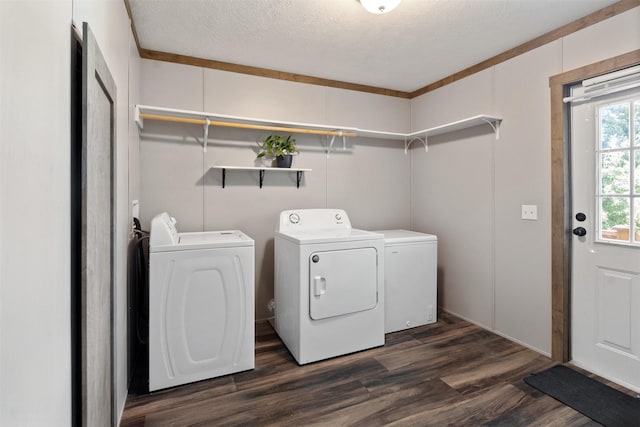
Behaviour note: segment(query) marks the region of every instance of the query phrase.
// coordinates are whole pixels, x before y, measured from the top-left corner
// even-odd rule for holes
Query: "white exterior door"
[[[635,93],[624,92],[574,104],[571,108],[571,141],[573,222],[572,261],[572,336],[571,341],[572,361],[577,365],[629,388],[640,391],[640,93],[636,88]]]

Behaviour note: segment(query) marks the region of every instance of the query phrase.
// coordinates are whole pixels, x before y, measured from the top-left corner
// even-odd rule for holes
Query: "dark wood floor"
[[[268,323],[257,324],[255,370],[191,384],[142,396],[129,396],[121,422],[122,426],[144,426],[317,425],[332,426],[353,425],[370,426],[393,425],[444,426],[593,426],[598,425],[579,413],[530,387],[523,382],[523,377],[554,365],[550,359],[447,313],[441,313],[438,323],[386,335],[386,346],[303,366],[298,366]]]

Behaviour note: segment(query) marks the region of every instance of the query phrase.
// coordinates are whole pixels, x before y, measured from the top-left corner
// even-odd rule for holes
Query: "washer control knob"
[[[289,215],[289,219],[292,224],[296,224],[299,223],[300,219],[299,215],[295,213],[293,213]]]
[[[340,213],[336,213],[335,215],[335,219],[339,221],[342,220],[342,217]]]
[[[313,255],[312,257],[312,261],[315,263],[319,262],[319,256],[317,255]]]

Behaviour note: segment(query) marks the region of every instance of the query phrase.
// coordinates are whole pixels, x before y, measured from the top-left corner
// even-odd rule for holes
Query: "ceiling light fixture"
[[[360,0],[361,5],[369,12],[375,14],[380,14],[387,13],[391,11],[397,7],[401,0]]]

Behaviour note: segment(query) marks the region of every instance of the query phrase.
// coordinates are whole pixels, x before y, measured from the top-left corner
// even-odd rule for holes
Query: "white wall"
[[[55,1],[0,1],[1,54],[1,97],[0,238],[2,249],[0,263],[0,426],[69,426],[71,421],[70,261],[70,103],[72,20],[81,28],[82,22],[88,20],[117,84],[117,173],[116,346],[117,398],[118,412],[122,411],[127,394],[126,335],[126,248],[130,230],[129,173],[129,139],[135,152],[137,132],[130,135],[129,116],[129,70],[131,65],[131,86],[136,89],[138,60],[124,3],[118,1],[59,0]],[[135,176],[138,167],[133,168],[133,192],[138,195]],[[131,102],[136,103],[136,90],[131,93]]]
[[[560,53],[560,40],[498,65],[495,69],[494,100],[504,118],[495,152],[495,188],[494,215],[496,261],[495,268],[495,330],[523,342],[546,353],[550,353],[551,315],[551,252],[551,193],[550,104],[548,77],[561,71]],[[521,220],[521,208],[523,204],[538,205],[538,221]]]
[[[140,65],[141,61],[139,57],[137,47],[132,33],[130,33],[129,74],[129,90],[128,97],[129,117],[128,115],[129,124],[128,128],[129,132],[128,136],[129,140],[128,155],[128,187],[130,200],[139,200],[140,196],[140,178],[139,174],[140,158],[140,150],[138,125],[134,122],[135,106],[140,100]]]
[[[487,126],[432,139],[428,155],[418,147],[412,148],[412,224],[415,230],[439,234],[439,285],[442,305],[445,309],[546,354],[551,352],[551,273],[550,102],[548,80],[550,76],[640,48],[640,7],[627,12],[575,33],[459,81],[412,100],[412,126],[415,130],[478,114],[494,114],[503,117],[499,141],[494,139]],[[528,221],[520,219],[522,203],[538,205],[538,221]]]
[[[124,2],[111,0],[73,0],[73,21],[79,29],[83,22],[88,22],[114,79],[117,93],[116,124],[117,139],[116,152],[116,247],[117,255],[115,263],[116,273],[115,329],[116,361],[116,401],[118,414],[122,413],[127,395],[128,386],[127,377],[127,273],[128,269],[127,260],[128,247],[131,236],[131,200],[139,195],[137,169],[138,134],[132,119],[133,109],[139,95],[139,59]],[[129,159],[130,151],[134,156],[132,168]]]
[[[54,2],[40,1],[0,1],[0,287],[0,425],[8,427],[19,426],[69,426],[71,421],[70,302],[70,160],[71,0]]]
[[[492,324],[493,296],[493,230],[491,224],[493,209],[490,196],[494,187],[492,165],[493,161],[494,137],[489,125],[430,138],[428,152],[419,144],[412,145],[412,227],[417,231],[438,235],[439,291],[439,303],[449,310],[489,328]],[[492,114],[493,108],[490,89],[493,81],[493,72],[488,70],[430,93],[430,97],[422,97],[412,103],[412,126],[416,130],[432,127],[480,114]],[[447,107],[453,100],[455,108]]]
[[[294,159],[294,166],[313,169],[305,174],[300,189],[296,189],[295,174],[266,174],[263,189],[258,188],[258,172],[227,172],[227,188],[221,189],[221,171],[209,169],[213,165],[253,166],[262,162],[255,160],[257,142],[271,132],[210,128],[208,152],[202,153],[203,126],[146,122],[141,144],[141,217],[146,228],[154,215],[166,210],[177,219],[179,231],[223,229],[241,229],[256,240],[256,318],[270,318],[266,303],[273,297],[273,235],[279,212],[285,209],[335,207],[347,210],[355,227],[371,229],[396,227],[408,229],[410,222],[409,197],[409,156],[404,155],[401,142],[358,138],[348,139],[348,151],[333,151],[327,159],[323,147],[327,142],[324,137],[296,135],[301,154]],[[409,130],[409,100],[231,73],[182,65],[142,60],[142,104],[280,120],[402,131]]]

